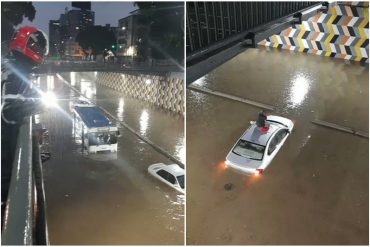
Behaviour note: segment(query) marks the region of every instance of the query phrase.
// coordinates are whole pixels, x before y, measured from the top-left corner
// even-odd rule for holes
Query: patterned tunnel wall
[[[168,110],[175,113],[184,114],[185,110],[184,93],[184,80],[180,78],[155,75],[133,74],[126,74],[111,72],[98,72],[96,82],[112,89],[130,96],[150,103]]]
[[[369,18],[368,5],[363,2],[349,2],[344,5],[334,5],[330,7],[327,14],[319,13],[307,21],[303,21],[302,24],[286,29],[278,35],[274,35],[259,43],[260,46],[278,48],[301,52],[305,52],[317,55],[328,56],[348,60],[359,61],[369,63]]]

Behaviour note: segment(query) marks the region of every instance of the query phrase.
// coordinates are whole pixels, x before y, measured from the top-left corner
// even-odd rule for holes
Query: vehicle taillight
[[[256,169],[254,174],[256,175],[254,176],[258,176],[262,174],[263,170],[264,169]]]

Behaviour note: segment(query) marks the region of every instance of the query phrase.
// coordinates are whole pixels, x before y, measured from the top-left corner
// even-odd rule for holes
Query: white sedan
[[[226,167],[231,167],[244,173],[259,176],[267,168],[290,134],[295,124],[289,119],[277,116],[269,115],[267,118],[266,122],[269,127],[267,131],[263,131],[254,123],[249,127],[239,139],[228,154],[225,163]]]
[[[148,169],[149,174],[150,174],[161,181],[180,192],[183,193],[185,192],[185,187],[184,183],[185,175],[184,169],[183,169],[179,166],[176,164],[166,165],[162,163],[157,163],[159,164],[154,164],[149,166]]]

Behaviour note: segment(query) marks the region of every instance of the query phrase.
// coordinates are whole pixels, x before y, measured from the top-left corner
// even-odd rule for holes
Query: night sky
[[[100,25],[111,24],[111,26],[118,26],[118,20],[129,15],[128,13],[138,8],[133,6],[133,2],[92,2],[91,7],[95,14],[95,25]],[[70,11],[72,9],[71,2],[33,2],[33,6],[35,7],[36,11],[35,19],[31,22],[28,21],[28,19],[24,19],[23,23],[20,25],[29,25],[34,26],[42,30],[49,35],[49,30],[48,26],[50,20],[59,20],[60,14],[64,13],[67,6]]]

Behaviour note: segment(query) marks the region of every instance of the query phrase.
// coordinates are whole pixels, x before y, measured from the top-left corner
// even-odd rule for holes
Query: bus
[[[117,137],[119,132],[117,127],[112,125],[112,124],[107,117],[103,115],[99,108],[93,105],[88,105],[78,104],[74,106],[73,105],[74,125],[75,130],[74,133],[78,133],[81,137],[83,146],[87,151],[89,153],[96,153],[100,151],[106,151],[117,152]]]

